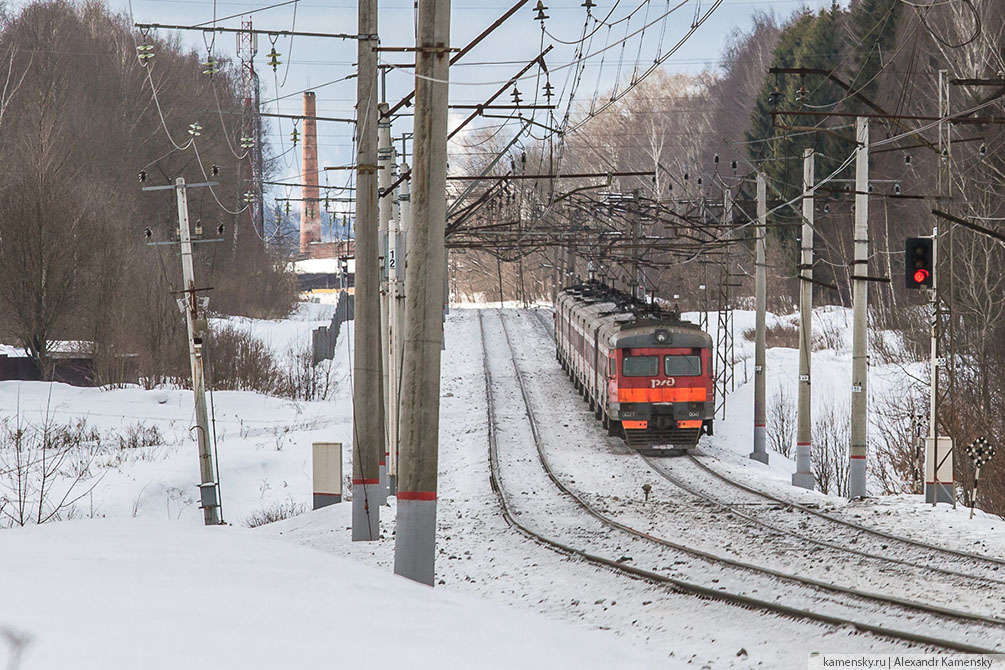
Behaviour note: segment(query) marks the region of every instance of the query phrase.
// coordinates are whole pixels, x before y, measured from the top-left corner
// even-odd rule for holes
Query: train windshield
[[[623,359],[622,368],[623,376],[630,377],[649,377],[658,375],[659,361],[659,356],[627,356]]]
[[[692,376],[701,376],[701,363],[700,356],[696,355],[668,355],[664,357],[665,374],[669,377]]]

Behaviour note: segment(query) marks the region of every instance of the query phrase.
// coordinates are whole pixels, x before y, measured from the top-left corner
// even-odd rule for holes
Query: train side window
[[[668,355],[664,357],[665,374],[669,377],[694,376],[700,376],[702,372],[700,356],[696,355]]]
[[[616,376],[616,359],[613,357],[609,359],[609,373],[611,377]]]
[[[623,358],[622,367],[622,374],[627,377],[647,377],[656,376],[659,371],[659,356],[627,356]]]

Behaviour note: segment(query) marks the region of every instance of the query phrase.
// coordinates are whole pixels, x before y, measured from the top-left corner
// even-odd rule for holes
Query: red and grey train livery
[[[702,434],[712,435],[714,410],[714,384],[712,372],[712,341],[710,336],[692,323],[681,321],[678,314],[634,300],[625,294],[592,283],[567,288],[560,292],[555,305],[555,328],[558,359],[594,413],[612,436],[621,435],[630,447],[652,453],[693,448]]]

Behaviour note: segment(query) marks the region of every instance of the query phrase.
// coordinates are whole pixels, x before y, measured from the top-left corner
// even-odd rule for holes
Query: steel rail
[[[861,525],[823,513],[800,504],[774,496],[761,490],[740,483],[726,477],[699,460],[692,454],[686,454],[690,460],[711,475],[737,488],[780,504],[786,505],[827,520],[836,523],[889,540],[902,542],[920,548],[978,561],[982,561],[1005,566],[1005,560],[979,554],[937,546]],[[1001,580],[964,573],[949,571],[947,573],[1001,584],[1005,584],[1005,580]],[[535,315],[553,341],[555,336],[539,310],[534,310]],[[928,569],[943,570],[927,566],[922,566]],[[855,550],[845,549],[856,554]],[[658,470],[662,476],[664,473]],[[723,504],[715,501],[719,505]]]
[[[689,458],[696,464],[711,475],[740,489],[778,503],[783,504],[838,524],[893,541],[902,542],[916,547],[977,561],[981,561],[1000,566],[1005,566],[1005,560],[995,558],[990,556],[938,546],[865,526],[818,511],[801,504],[780,498],[758,489],[740,483],[726,477],[700,461],[695,456],[688,454]]]
[[[548,477],[562,493],[571,498],[587,513],[605,525],[639,538],[710,562],[759,573],[783,581],[793,582],[816,589],[834,592],[864,600],[889,604],[917,612],[969,621],[977,621],[994,626],[1003,626],[1005,622],[875,594],[871,594],[774,571],[770,569],[724,558],[669,541],[638,530],[607,517],[584,501],[581,496],[564,485],[555,474],[545,454],[530,401],[529,395],[520,370],[505,321],[500,312],[500,321],[509,346],[518,384],[524,401],[528,421],[542,467]],[[673,586],[682,591],[793,617],[841,626],[851,625],[857,629],[883,637],[978,654],[995,654],[1001,651],[987,649],[952,640],[947,640],[797,608],[708,587],[618,563],[545,537],[520,523],[510,514],[507,519],[525,534],[547,545],[623,572]],[[479,312],[487,379],[487,393],[491,393],[482,312]],[[496,463],[493,486],[500,498],[504,498]],[[494,447],[490,447],[490,459],[495,457]],[[490,430],[490,442],[494,441],[494,431]],[[539,315],[538,323],[544,327]],[[490,416],[490,426],[494,419]]]
[[[763,528],[807,542],[854,555],[893,564],[901,565],[935,572],[958,578],[995,584],[1005,585],[1005,580],[967,573],[897,558],[884,556],[822,540],[779,526],[766,522],[744,512],[730,504],[698,491],[686,484],[679,477],[668,472],[652,457],[639,454],[652,470],[675,486],[698,498]]]

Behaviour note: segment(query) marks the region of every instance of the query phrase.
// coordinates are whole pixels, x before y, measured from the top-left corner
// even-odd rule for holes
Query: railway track
[[[684,591],[795,617],[831,624],[850,624],[885,637],[974,653],[991,653],[1005,630],[1001,619],[948,609],[881,594],[869,593],[785,573],[696,550],[621,523],[589,502],[584,495],[574,491],[561,481],[550,465],[536,425],[534,409],[516,359],[505,322],[500,314],[520,391],[540,463],[552,483],[568,498],[574,500],[578,507],[607,528],[615,529],[636,539],[677,553],[702,566],[710,578],[704,584],[701,580],[669,577],[662,572],[641,571],[646,576]],[[723,571],[746,573],[772,582],[767,592],[777,591],[779,584],[790,590],[790,601],[805,602],[817,601],[821,608],[812,610],[751,595],[765,587],[728,590],[720,585]],[[589,559],[585,550],[560,542],[560,550]],[[627,567],[609,558],[593,554],[589,555],[612,568],[623,570]],[[865,615],[871,609],[875,615],[877,606],[887,620],[879,624]],[[938,636],[956,626],[962,639],[947,639]],[[502,495],[495,463],[495,485]],[[970,641],[971,637],[981,638],[982,647]],[[628,572],[640,576],[639,569],[632,566]],[[966,630],[959,630],[960,622],[965,622]],[[833,614],[835,608],[845,610],[837,615]],[[899,616],[889,617],[890,611],[896,611]],[[925,627],[932,633],[919,633]],[[743,583],[742,577],[734,582]]]
[[[918,550],[927,555],[936,556],[995,574],[986,576],[990,581],[1005,584],[1005,560],[991,556],[949,548],[886,532],[831,515],[801,504],[775,496],[769,493],[733,480],[718,472],[694,456],[689,454],[688,460],[713,478],[732,487],[763,499],[801,512],[832,524],[845,527],[860,535],[868,535],[883,541],[890,541]]]
[[[729,478],[688,453],[685,458],[707,477],[756,498],[761,502],[767,501],[784,510],[794,510],[820,521],[819,525],[809,528],[801,518],[799,522],[807,532],[797,532],[775,523],[757,518],[766,514],[740,513],[738,506],[713,497],[693,484],[682,486],[682,478],[672,476],[652,458],[644,457],[649,466],[677,486],[713,505],[720,506],[761,526],[819,545],[841,550],[851,554],[883,560],[889,563],[928,569],[934,572],[958,578],[967,578],[995,585],[1005,585],[1005,559],[943,547],[861,525],[779,497]],[[540,310],[534,310],[534,315],[549,337],[554,341],[554,333]],[[836,539],[824,542],[811,536],[817,534]],[[834,530],[833,526],[840,526],[852,532],[843,534]],[[955,568],[945,568],[944,563],[955,564]],[[693,472],[685,480],[694,481]],[[673,460],[674,468],[679,467],[679,461]],[[861,545],[854,548],[848,544]],[[830,526],[825,532],[823,526]]]

